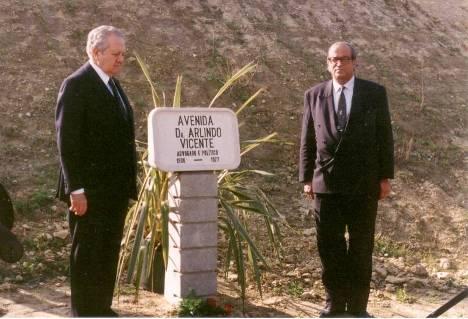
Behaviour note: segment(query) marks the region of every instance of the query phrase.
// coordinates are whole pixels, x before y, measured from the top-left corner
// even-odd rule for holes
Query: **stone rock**
[[[268,273],[268,278],[270,281],[273,280],[278,279],[281,277],[277,274],[272,272],[270,273]]]
[[[300,268],[301,268],[303,273],[310,273],[314,272],[315,268],[314,266],[310,265],[310,260],[309,262],[308,260],[301,263]]]
[[[290,271],[287,273],[286,274],[287,277],[299,277],[299,275],[297,271],[298,270],[292,270],[294,271]]]
[[[303,231],[303,235],[306,236],[311,236],[316,234],[316,229],[314,228],[308,228],[310,229],[306,229]]]
[[[403,277],[397,277],[392,275],[388,275],[385,280],[386,280],[386,282],[396,285],[399,285],[404,283],[408,281],[408,279]]]
[[[461,270],[457,273],[458,274],[456,275],[462,279],[468,279],[468,270]]]
[[[318,297],[316,293],[312,291],[306,291],[302,293],[301,298],[301,299],[306,300],[316,299]]]
[[[382,278],[386,278],[388,274],[388,271],[383,267],[378,265],[374,267],[374,270],[377,275]]]
[[[294,263],[296,258],[295,259],[295,255],[287,255],[289,256],[285,256],[284,261],[285,263],[290,264]]]
[[[238,277],[238,275],[237,274],[229,273],[227,279],[228,281],[233,282],[237,281]]]
[[[54,238],[59,238],[63,240],[64,240],[68,237],[69,233],[68,230],[60,230],[53,233],[53,235]]]
[[[410,279],[409,277],[407,284],[409,287],[418,288],[422,288],[428,286],[429,282],[428,279],[424,279],[412,277]]]
[[[435,286],[437,290],[442,291],[447,291],[451,288],[445,283],[441,282],[442,283],[436,283]]]
[[[440,279],[446,279],[448,278],[450,274],[447,272],[437,272],[436,275],[437,278]]]
[[[441,258],[439,261],[439,265],[440,269],[444,270],[448,270],[453,268],[453,264],[451,260],[447,258]]]
[[[307,272],[302,274],[301,273],[301,278],[309,278],[313,276],[309,273]]]
[[[386,269],[388,273],[395,276],[400,273],[400,269],[395,265],[392,263],[388,263],[390,264],[386,265]]]
[[[428,272],[426,268],[421,264],[416,264],[410,268],[410,271],[414,274],[419,276],[426,277],[428,276]]]
[[[263,300],[263,304],[268,305],[275,305],[279,303],[283,300],[283,298],[279,296],[274,296],[276,297],[273,297]]]
[[[385,291],[393,293],[394,292],[396,292],[396,287],[390,284],[386,284],[385,287]]]

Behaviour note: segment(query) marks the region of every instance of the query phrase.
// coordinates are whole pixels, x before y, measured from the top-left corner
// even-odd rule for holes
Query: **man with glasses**
[[[322,279],[326,293],[326,307],[320,312],[320,317],[332,317],[346,315],[361,317],[368,317],[367,307],[372,269],[372,254],[374,242],[374,232],[378,201],[388,196],[390,192],[389,180],[394,176],[393,137],[386,91],[381,85],[355,77],[356,50],[348,42],[336,42],[328,50],[327,66],[332,78],[311,88],[305,92],[300,151],[299,174],[300,182],[304,183],[304,193],[314,200],[314,208],[317,231],[317,244],[322,266]]]

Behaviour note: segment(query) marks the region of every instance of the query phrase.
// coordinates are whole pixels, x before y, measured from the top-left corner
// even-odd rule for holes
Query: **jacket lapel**
[[[352,127],[356,120],[363,111],[362,98],[363,93],[362,82],[357,78],[355,78],[355,80],[352,100],[350,113],[346,130],[348,130],[352,129]]]
[[[326,105],[324,107],[325,114],[326,114],[329,125],[329,127],[331,134],[335,139],[337,142],[339,139],[339,133],[336,127],[336,120],[334,104],[333,93],[333,89],[332,80],[328,81],[325,87],[324,94],[325,101]]]
[[[113,95],[112,94],[107,86],[99,76],[92,66],[91,66],[89,62],[87,62],[87,66],[89,70],[89,73],[92,78],[94,82],[96,82],[98,90],[101,94],[109,99],[113,99]]]
[[[121,106],[117,103],[119,103],[113,95],[107,86],[99,76],[92,66],[87,61],[87,66],[89,74],[92,79],[96,84],[96,93],[100,96],[97,98],[107,101],[100,106],[105,107],[110,113],[115,115],[119,120],[127,122],[123,115],[119,109]],[[130,120],[133,121],[133,115],[131,113],[128,100],[121,87],[117,80],[115,82],[121,96],[126,104],[126,108],[128,112]]]
[[[126,111],[128,115],[128,119],[132,122],[133,122],[133,111],[130,105],[130,103],[120,84],[120,83],[116,78],[114,81],[123,101],[125,104]]]

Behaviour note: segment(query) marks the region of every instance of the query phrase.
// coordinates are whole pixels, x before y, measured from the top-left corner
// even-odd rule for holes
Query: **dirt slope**
[[[177,73],[183,75],[183,105],[208,105],[215,91],[233,70],[252,60],[259,64],[255,75],[232,90],[216,105],[236,108],[260,86],[268,90],[242,117],[242,138],[260,137],[276,130],[288,145],[266,147],[253,153],[242,165],[273,171],[277,177],[259,181],[292,226],[292,230],[285,229],[285,269],[277,267],[278,287],[286,286],[286,274],[305,266],[318,271],[308,203],[299,195],[301,187],[297,182],[297,154],[303,91],[314,84],[328,78],[325,66],[326,51],[330,43],[342,39],[353,42],[359,51],[359,76],[382,83],[388,88],[396,141],[397,173],[392,196],[381,205],[378,223],[378,258],[401,257],[404,269],[421,262],[435,282],[442,287],[450,280],[453,292],[468,282],[467,201],[466,151],[468,147],[466,126],[467,114],[468,3],[462,0],[345,0],[332,2],[315,0],[253,1],[238,0],[232,1],[203,0],[197,1],[103,0],[51,1],[4,0],[0,4],[0,91],[0,157],[2,161],[0,180],[11,192],[18,211],[17,231],[22,239],[31,239],[30,250],[51,246],[36,244],[41,233],[62,230],[46,228],[53,222],[63,222],[63,207],[52,200],[57,174],[57,157],[54,132],[54,104],[58,88],[63,78],[87,60],[84,48],[89,28],[102,24],[116,25],[127,31],[129,51],[135,50],[145,59],[157,84],[164,90],[169,105]],[[130,51],[127,67],[121,78],[136,111],[139,137],[145,140],[145,118],[151,107],[151,99],[147,85]],[[24,265],[13,268],[1,263],[0,277],[26,276]],[[449,258],[453,265],[450,269],[441,269],[440,258]],[[303,288],[320,291],[321,287],[302,281]],[[44,277],[65,273],[64,268],[58,267]],[[449,272],[449,279],[436,279],[437,272]],[[66,263],[66,251],[55,257]],[[376,261],[388,268],[388,260]],[[383,282],[375,291],[386,290]]]

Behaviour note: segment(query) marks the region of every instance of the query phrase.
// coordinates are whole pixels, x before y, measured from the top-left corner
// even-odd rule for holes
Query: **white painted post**
[[[217,288],[217,218],[218,208],[216,175],[211,171],[200,171],[196,172],[183,172],[173,175],[169,188],[169,203],[171,211],[169,217],[169,256],[165,279],[165,289],[164,294],[167,300],[174,303],[178,302],[193,290],[198,297],[216,296]]]
[[[174,174],[170,182],[168,200],[171,211],[169,217],[169,247],[168,264],[165,277],[165,297],[171,302],[176,303],[194,291],[197,296],[202,297],[216,296],[217,280],[217,215],[218,211],[217,186],[217,176],[212,171],[237,168],[240,163],[240,147],[237,117],[233,111],[225,108],[185,108],[157,108],[148,115],[148,162],[158,169],[169,172],[180,172]]]

